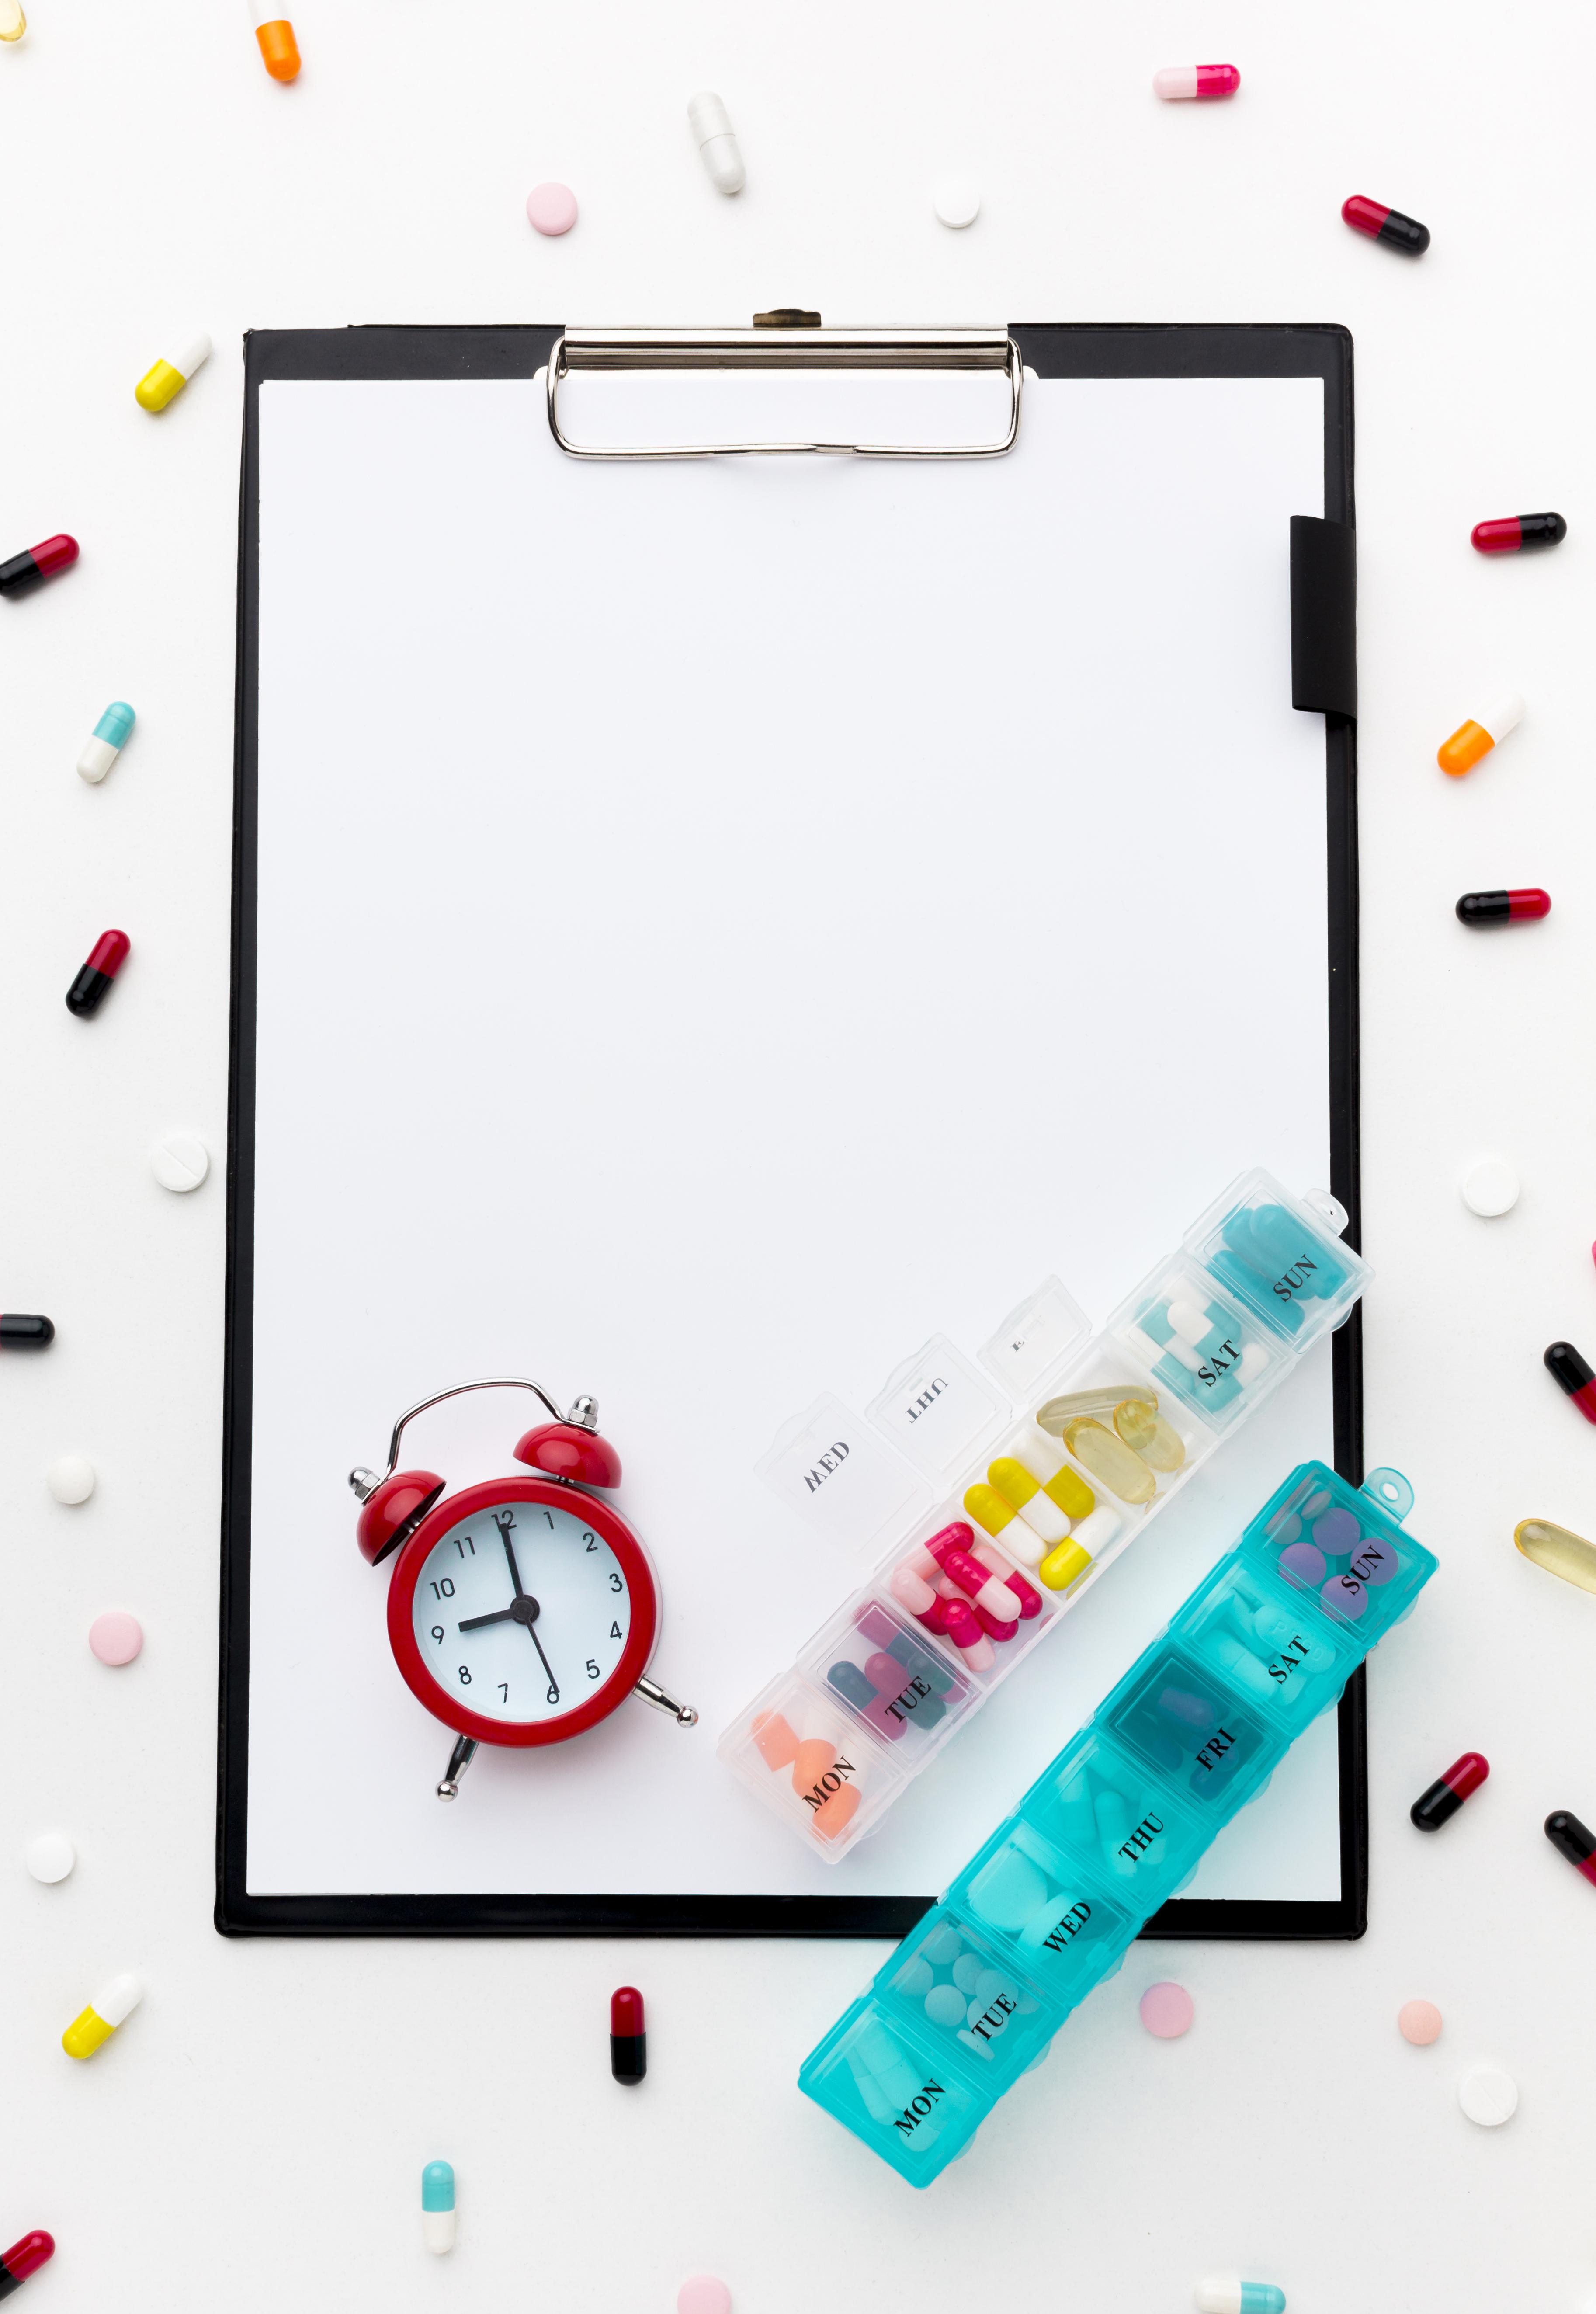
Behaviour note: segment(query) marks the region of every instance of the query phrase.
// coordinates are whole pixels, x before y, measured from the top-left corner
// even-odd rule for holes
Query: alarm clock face
[[[390,1634],[403,1675],[424,1704],[449,1725],[493,1744],[554,1742],[594,1724],[625,1698],[646,1665],[657,1620],[652,1577],[640,1547],[608,1506],[557,1482],[508,1479],[472,1488],[436,1506],[402,1550],[390,1598]]]

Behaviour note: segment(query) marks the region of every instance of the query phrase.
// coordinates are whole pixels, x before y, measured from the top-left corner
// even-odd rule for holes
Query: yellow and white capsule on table
[[[141,407],[154,414],[163,411],[209,358],[213,348],[208,335],[199,333],[172,358],[158,359],[136,387],[136,399]]]
[[[96,2053],[139,2004],[145,1992],[141,1979],[132,1973],[122,1973],[112,1979],[95,1994],[93,2000],[66,2029],[62,2037],[63,2049],[72,2057],[84,2061]]]
[[[27,30],[27,19],[19,0],[0,0],[0,42],[11,43],[19,40]]]

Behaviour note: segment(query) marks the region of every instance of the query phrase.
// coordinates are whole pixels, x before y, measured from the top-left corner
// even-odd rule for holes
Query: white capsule
[[[99,783],[111,766],[131,732],[136,720],[135,710],[125,702],[114,701],[100,718],[75,765],[80,776],[91,783]]]
[[[1194,1346],[1201,1344],[1212,1329],[1212,1319],[1206,1308],[1189,1300],[1170,1300],[1168,1308],[1168,1322],[1177,1334]]]
[[[1522,695],[1515,692],[1498,698],[1485,714],[1476,719],[1495,742],[1499,743],[1521,723],[1527,710]]]
[[[733,128],[722,99],[711,91],[702,91],[691,99],[687,109],[690,125],[712,181],[723,195],[735,195],[745,186],[745,172]]]
[[[1284,2314],[1286,2301],[1284,2293],[1276,2285],[1249,2282],[1235,2274],[1221,2274],[1205,2278],[1197,2284],[1194,2298],[1200,2314]]]

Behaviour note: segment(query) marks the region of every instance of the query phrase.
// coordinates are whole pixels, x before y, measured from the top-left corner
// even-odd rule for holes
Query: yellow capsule
[[[1041,1582],[1054,1591],[1069,1589],[1092,1565],[1091,1554],[1073,1541],[1066,1540],[1046,1554],[1041,1560],[1036,1570]]]
[[[1514,1542],[1520,1552],[1539,1567],[1588,1592],[1596,1593],[1596,1546],[1563,1527],[1546,1520],[1530,1519],[1520,1523],[1514,1530]]]
[[[111,1980],[66,2029],[62,2037],[63,2049],[75,2059],[86,2060],[106,2043],[144,1997],[142,1983],[136,1975],[125,1973]]]
[[[1044,1541],[1017,1512],[991,1485],[975,1484],[967,1488],[964,1497],[964,1509],[972,1519],[1024,1566],[1036,1567],[1042,1554]]]
[[[0,0],[0,41],[13,42],[21,39],[27,30],[27,19],[19,0]]]
[[[1183,1466],[1186,1455],[1184,1442],[1170,1424],[1142,1400],[1129,1400],[1115,1408],[1113,1426],[1119,1437],[1155,1471],[1171,1473]]]
[[[992,1487],[1032,1530],[1049,1546],[1063,1541],[1069,1533],[1069,1520],[1061,1508],[1044,1492],[1041,1482],[1015,1458],[1006,1456],[992,1462],[987,1474]]]
[[[1126,1503],[1138,1504],[1151,1500],[1157,1490],[1156,1477],[1146,1462],[1111,1431],[1092,1418],[1076,1418],[1066,1424],[1063,1435],[1064,1445],[1113,1493]]]
[[[202,333],[180,350],[174,360],[158,359],[136,387],[136,399],[141,407],[154,414],[164,410],[208,358],[212,349],[209,337]]]

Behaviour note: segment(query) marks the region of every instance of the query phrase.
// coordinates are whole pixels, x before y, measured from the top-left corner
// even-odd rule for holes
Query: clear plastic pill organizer
[[[1360,1491],[1318,1462],[1300,1464],[923,1919],[803,2063],[798,2086],[912,2184],[926,2186],[955,2158],[1016,2077],[1042,2060],[1070,2010],[1119,1965],[1145,1920],[1186,1883],[1218,1832],[1259,1791],[1300,1733],[1336,1701],[1355,1667],[1412,1607],[1438,1561],[1401,1530],[1413,1491],[1398,1471],[1375,1471]]]
[[[886,1550],[868,1585],[855,1593],[720,1736],[717,1755],[814,1850],[834,1862],[879,1823],[883,1813],[1246,1417],[1294,1369],[1299,1356],[1346,1317],[1372,1273],[1338,1238],[1349,1216],[1327,1191],[1293,1197],[1261,1169],[1237,1179],[1097,1332],[1056,1277],[1047,1280],[981,1350],[979,1368],[940,1335],[897,1370],[862,1417],[828,1394],[783,1428],[758,1469],[782,1501],[831,1540],[860,1552]]]

